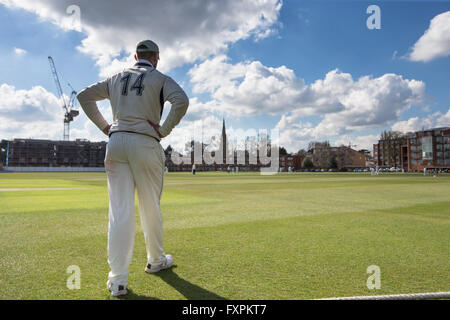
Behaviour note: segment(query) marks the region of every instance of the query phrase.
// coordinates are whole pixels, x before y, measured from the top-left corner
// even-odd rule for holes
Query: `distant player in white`
[[[156,70],[159,58],[159,48],[152,40],[144,40],[137,45],[135,58],[138,63],[103,81],[98,82],[82,90],[77,97],[84,111],[97,127],[110,137],[106,150],[105,167],[107,175],[109,200],[108,262],[111,269],[108,275],[107,287],[115,297],[127,294],[128,269],[131,260],[134,243],[134,203],[136,186],[139,202],[139,211],[145,239],[147,254],[146,272],[153,273],[173,266],[173,256],[165,254],[162,244],[163,240],[162,218],[160,208],[160,200],[163,188],[165,153],[159,141],[168,135],[186,113],[189,103],[188,98],[180,86],[172,79]],[[110,99],[113,116],[113,123],[109,125],[99,111],[95,101]],[[173,105],[163,125],[159,126],[165,101],[169,101]]]

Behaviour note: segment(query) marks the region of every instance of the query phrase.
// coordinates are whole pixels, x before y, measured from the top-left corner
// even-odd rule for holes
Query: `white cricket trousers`
[[[163,238],[162,219],[160,208],[160,200],[163,186],[165,157],[163,148],[157,140],[146,135],[121,132],[112,134],[107,145],[105,161],[105,167],[107,175],[109,202],[108,251],[108,261],[111,270],[108,277],[111,282],[118,285],[126,285],[128,278],[128,270],[133,250],[135,233],[134,212],[135,188],[137,189],[139,204],[139,212],[145,240],[148,263],[158,265],[166,259],[162,245]]]

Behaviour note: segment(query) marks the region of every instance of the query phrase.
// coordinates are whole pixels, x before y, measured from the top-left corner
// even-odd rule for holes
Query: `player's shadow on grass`
[[[173,270],[176,266],[173,267],[173,268],[156,273],[155,275],[161,278],[165,282],[179,292],[185,297],[189,300],[227,300],[227,299],[214,293],[209,291],[194,284],[184,279],[179,277]]]
[[[128,293],[127,295],[118,297],[118,299],[123,300],[161,300],[155,297],[151,297],[143,295],[136,294],[132,289],[128,288],[127,289]]]

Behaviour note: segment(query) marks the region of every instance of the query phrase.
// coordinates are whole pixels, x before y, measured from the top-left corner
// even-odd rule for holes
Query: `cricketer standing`
[[[159,48],[152,40],[144,40],[137,44],[135,57],[137,61],[135,65],[116,74],[103,81],[98,82],[82,90],[77,97],[83,110],[91,121],[110,138],[106,149],[105,166],[107,177],[109,200],[108,249],[108,262],[111,270],[108,275],[107,287],[113,296],[127,295],[128,268],[131,260],[134,243],[134,209],[135,187],[138,193],[140,218],[144,234],[147,254],[146,273],[154,273],[173,266],[173,256],[164,253],[163,244],[162,216],[160,209],[160,201],[163,187],[165,155],[159,140],[169,135],[172,130],[180,121],[187,111],[189,100],[182,88],[172,79],[156,70],[159,58]],[[114,123],[109,124],[100,113],[96,102],[105,99],[110,99]],[[171,102],[171,108],[164,123],[159,127],[165,101]]]

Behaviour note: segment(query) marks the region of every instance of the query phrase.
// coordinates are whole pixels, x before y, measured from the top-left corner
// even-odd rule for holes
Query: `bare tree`
[[[311,151],[312,156],[312,160],[315,166],[319,168],[329,168],[332,152],[331,147],[329,141],[325,141],[321,142],[317,141],[313,141],[308,144],[308,150]]]
[[[401,158],[401,147],[407,143],[407,134],[397,131],[386,131],[386,130],[381,133],[380,138],[383,142],[383,150],[380,151],[383,153],[383,164],[390,166],[394,166],[396,167],[400,165],[401,161],[400,156]]]
[[[305,158],[302,164],[302,167],[307,168],[307,169],[314,168],[314,165],[311,159],[309,158],[311,157],[305,157]]]
[[[307,155],[307,151],[303,149],[300,149],[297,153],[297,155],[305,157]]]

